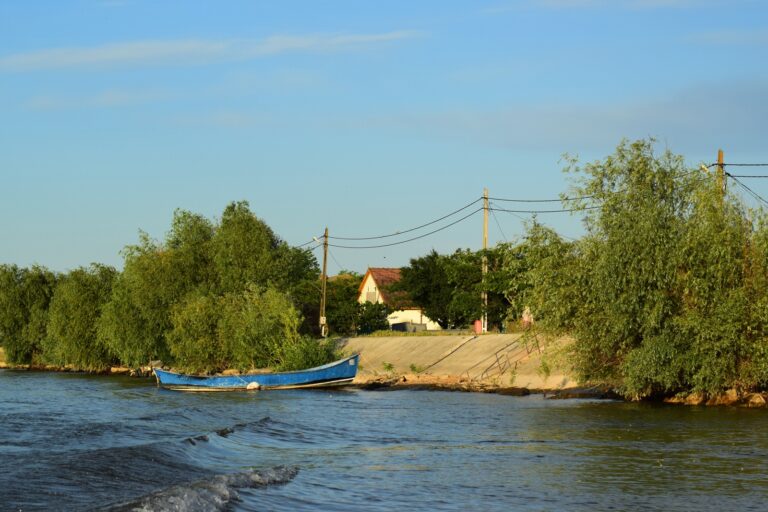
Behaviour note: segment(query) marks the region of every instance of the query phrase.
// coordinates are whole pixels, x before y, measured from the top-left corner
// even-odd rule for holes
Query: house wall
[[[404,322],[410,322],[416,324],[426,324],[426,330],[439,330],[442,328],[436,323],[431,320],[419,309],[408,309],[406,310],[400,310],[392,312],[387,318],[390,324],[391,325]]]
[[[406,310],[400,310],[392,312],[387,318],[390,325],[403,322],[411,322],[417,324],[426,324],[427,330],[440,330],[441,326],[424,315],[420,309],[410,309]],[[361,286],[361,290],[358,296],[358,302],[362,304],[366,302],[379,303],[384,302],[375,281],[371,275],[367,273]]]
[[[375,282],[371,275],[367,274],[361,286],[361,291],[358,297],[358,302],[362,304],[366,302],[379,303],[383,302],[381,295]],[[370,298],[374,298],[374,300],[369,300]]]

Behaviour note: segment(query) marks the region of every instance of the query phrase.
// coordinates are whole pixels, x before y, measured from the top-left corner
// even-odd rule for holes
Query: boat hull
[[[351,383],[356,374],[360,355],[355,355],[318,367],[292,372],[253,374],[222,376],[203,376],[189,375],[167,371],[157,368],[152,368],[160,386],[171,389],[186,391],[218,391],[260,389],[282,389],[341,386]]]

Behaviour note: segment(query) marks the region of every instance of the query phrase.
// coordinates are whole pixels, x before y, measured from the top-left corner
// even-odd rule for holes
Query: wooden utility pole
[[[326,318],[326,296],[327,274],[328,239],[329,240],[328,228],[326,227],[324,232],[323,243],[324,250],[323,253],[323,262],[321,284],[322,290],[320,308],[319,324],[320,326],[321,336],[327,337],[328,333],[328,328]]]
[[[487,256],[485,253],[488,247],[488,226],[489,200],[488,189],[484,187],[483,198],[483,249],[482,270],[483,286],[485,286],[485,281],[488,270],[488,261]],[[482,324],[482,331],[483,333],[487,332],[488,328],[487,308],[488,304],[488,295],[484,288],[481,296],[483,305]]]
[[[726,193],[727,182],[725,177],[724,162],[724,157],[723,150],[719,148],[718,153],[717,167],[718,179],[718,187],[724,197]]]

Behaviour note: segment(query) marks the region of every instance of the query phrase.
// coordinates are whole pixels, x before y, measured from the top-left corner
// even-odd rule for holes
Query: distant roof
[[[369,267],[366,276],[371,275],[377,286],[382,299],[386,304],[391,305],[395,302],[403,306],[410,302],[406,292],[402,291],[393,292],[389,290],[390,286],[398,282],[401,278],[400,268]],[[359,293],[362,292],[365,276],[360,284]]]

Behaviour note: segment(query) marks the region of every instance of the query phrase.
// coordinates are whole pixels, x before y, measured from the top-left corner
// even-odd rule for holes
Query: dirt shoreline
[[[481,380],[469,378],[465,375],[435,374],[428,372],[398,372],[393,368],[382,374],[375,370],[360,371],[350,386],[365,390],[424,390],[487,393],[521,397],[539,393],[550,399],[602,399],[624,401],[631,401],[619,394],[609,386],[600,384],[590,385],[579,385],[572,380],[557,374],[554,380],[527,375],[515,375],[506,386],[500,378]],[[698,392],[641,400],[646,402],[688,406],[719,406],[757,408],[768,408],[768,392],[730,389],[713,395]],[[98,372],[81,370],[72,366],[61,367],[53,365],[13,365],[5,362],[4,353],[0,352],[0,369],[20,371],[33,371],[128,376],[136,378],[152,378],[152,369],[148,366],[139,368],[113,367]],[[540,360],[547,355],[547,349],[527,357],[527,365],[540,364]],[[534,383],[545,383],[549,381],[557,385],[530,385]],[[525,370],[526,364],[522,364],[519,368]],[[368,358],[369,364],[376,359]],[[515,385],[518,381],[526,385]]]

